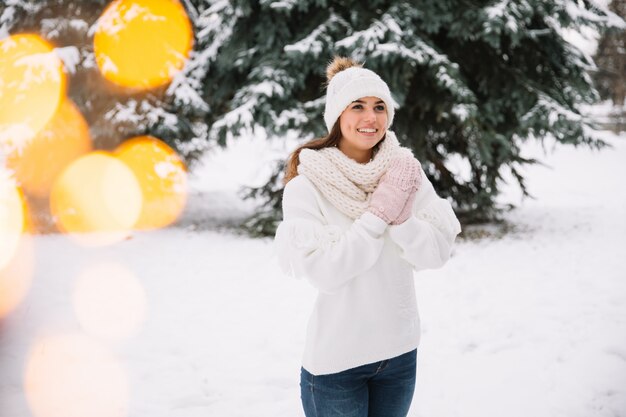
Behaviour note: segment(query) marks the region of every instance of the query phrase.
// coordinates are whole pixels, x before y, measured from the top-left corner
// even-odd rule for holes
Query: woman
[[[329,134],[300,146],[291,156],[287,168],[283,201],[284,221],[278,226],[275,241],[281,268],[292,275],[306,277],[319,292],[309,323],[301,373],[301,398],[306,417],[354,416],[385,417],[407,416],[415,386],[416,356],[419,339],[419,324],[412,270],[441,267],[448,259],[460,226],[448,202],[438,197],[410,150],[400,146],[394,134],[389,129],[394,117],[394,104],[387,84],[375,73],[346,58],[336,58],[327,69],[328,82],[324,118]]]

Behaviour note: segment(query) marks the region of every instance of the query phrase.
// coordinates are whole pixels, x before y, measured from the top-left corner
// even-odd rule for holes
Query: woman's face
[[[364,97],[352,102],[339,117],[341,136],[339,144],[340,149],[349,155],[354,153],[358,154],[366,151],[370,151],[383,137],[386,131],[388,117],[385,103],[380,99],[376,97]]]

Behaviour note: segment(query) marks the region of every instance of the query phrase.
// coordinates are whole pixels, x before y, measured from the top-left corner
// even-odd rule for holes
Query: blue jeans
[[[306,417],[406,417],[414,394],[416,375],[416,361],[417,349],[397,357],[361,366],[337,373],[324,375],[312,375],[306,369],[301,368],[301,398]]]

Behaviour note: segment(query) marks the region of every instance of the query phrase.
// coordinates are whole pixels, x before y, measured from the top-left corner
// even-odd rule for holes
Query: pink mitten
[[[420,188],[422,179],[422,173],[421,166],[417,160],[413,159],[417,164],[416,185],[410,192],[406,202],[403,209],[396,219],[389,224],[396,225],[404,223],[407,219],[411,217],[413,209],[413,205],[415,200],[415,195],[417,191]]]
[[[421,174],[419,162],[411,156],[403,156],[392,160],[386,172],[382,177],[377,187],[372,194],[368,210],[389,224],[397,222],[400,215],[405,216],[404,221],[410,216],[412,204],[412,198],[410,202],[411,207],[405,210],[409,197],[413,196],[419,185],[421,178]]]

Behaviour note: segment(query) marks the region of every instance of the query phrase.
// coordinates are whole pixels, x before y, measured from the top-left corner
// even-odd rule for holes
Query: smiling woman
[[[390,128],[394,117],[394,103],[387,85],[377,74],[345,58],[336,58],[327,68],[328,84],[324,117],[329,134],[302,145],[292,153],[287,166],[283,199],[284,221],[278,226],[275,241],[281,267],[288,274],[305,277],[319,292],[308,327],[300,381],[302,405],[307,416],[403,417],[407,415],[413,396],[416,378],[416,356],[420,333],[412,271],[440,267],[447,261],[460,226],[448,202],[439,198],[409,149],[401,147]]]

